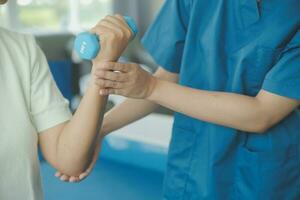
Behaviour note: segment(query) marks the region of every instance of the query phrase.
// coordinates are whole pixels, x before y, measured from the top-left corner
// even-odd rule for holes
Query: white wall
[[[165,0],[114,0],[114,12],[119,13],[124,15],[128,15],[134,18],[137,22],[141,33],[143,34],[148,26],[152,22],[164,1]]]

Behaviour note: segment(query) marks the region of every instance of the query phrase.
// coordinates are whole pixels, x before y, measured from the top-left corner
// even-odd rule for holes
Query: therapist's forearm
[[[150,101],[146,100],[131,99],[127,99],[119,105],[115,107],[111,110],[105,114],[101,131],[102,136],[104,136],[129,124],[138,120],[155,111],[159,106],[159,105]]]
[[[265,117],[264,111],[260,103],[256,98],[232,93],[214,92],[199,90],[181,86],[173,83],[158,80],[155,89],[152,94],[148,99],[161,105],[169,108],[173,110],[201,120],[249,132],[264,132],[269,122],[267,117]]]
[[[57,148],[56,152],[57,156],[57,163],[58,167],[61,171],[71,175],[78,174],[82,172],[89,163],[93,152],[94,147],[94,143],[97,137],[97,132],[99,124],[101,125],[104,112],[107,100],[107,97],[99,96],[99,87],[92,83],[91,83],[86,92],[81,102],[81,103],[73,117],[65,126],[62,131],[58,139],[57,144]]]
[[[110,83],[113,80],[116,84],[110,84],[110,88],[101,90],[101,94],[116,94],[128,97],[140,99],[146,99],[175,111],[200,120],[248,132],[258,133],[262,133],[282,120],[296,109],[300,103],[298,100],[274,94],[265,90],[261,89],[258,94],[254,97],[227,92],[207,91],[185,87],[173,82],[167,82],[170,80],[164,80],[154,77],[144,70],[137,63],[122,64],[124,63],[111,63],[108,65],[99,65],[100,73],[96,74],[96,78],[101,80],[101,83],[105,85]],[[117,70],[122,69],[122,74],[113,74],[106,71],[108,70]],[[179,77],[173,73],[174,81]],[[160,67],[159,71],[164,71]]]
[[[104,116],[103,126],[100,133],[104,136],[131,123],[140,119],[153,112],[161,106],[154,102],[149,101],[144,99],[127,99],[122,103],[115,107]],[[178,75],[167,71],[160,67],[154,74],[153,76],[161,80],[169,81],[174,83],[178,81]]]

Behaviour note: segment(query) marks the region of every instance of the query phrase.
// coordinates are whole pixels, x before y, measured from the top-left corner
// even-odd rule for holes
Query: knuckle
[[[118,38],[118,34],[117,33],[112,31],[112,33],[111,31],[109,35],[112,40],[114,40]]]
[[[125,32],[124,31],[120,31],[119,33],[119,37],[123,39],[125,39],[127,37]]]
[[[125,31],[127,39],[131,38],[132,34],[132,32],[128,29],[126,29],[126,33]]]
[[[119,14],[115,14],[115,17],[123,19],[123,17]]]
[[[97,67],[97,69],[101,72],[102,70],[107,68],[106,64],[101,63],[101,65],[100,63]],[[101,70],[101,71],[100,71],[100,70]]]
[[[108,22],[106,18],[102,20],[98,23],[98,26],[106,25]]]
[[[102,29],[102,27],[101,26],[97,26],[93,28],[92,31],[98,33],[98,34],[101,33]]]
[[[110,15],[106,15],[104,19],[110,20],[109,19],[113,18],[114,17]]]
[[[95,26],[95,27],[99,26],[102,20],[101,20],[99,21],[98,21],[96,25]]]

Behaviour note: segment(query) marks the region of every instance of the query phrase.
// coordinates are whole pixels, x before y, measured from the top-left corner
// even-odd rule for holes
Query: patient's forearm
[[[101,125],[106,104],[107,98],[99,95],[99,87],[92,83],[91,84],[83,98],[79,107],[70,122],[66,124],[59,137],[57,143],[57,163],[61,171],[65,170],[66,173],[72,175],[81,173],[85,168],[88,164],[91,159],[94,147],[94,144],[97,137],[97,129],[100,123]]]

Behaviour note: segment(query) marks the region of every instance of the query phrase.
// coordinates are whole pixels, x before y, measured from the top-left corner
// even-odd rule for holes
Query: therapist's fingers
[[[94,153],[92,160],[90,164],[87,169],[86,169],[84,173],[80,174],[79,179],[79,181],[81,181],[87,177],[87,175],[88,177],[94,167],[98,159],[101,148],[102,140],[101,142],[101,137],[99,137],[98,140],[99,140],[95,150]]]
[[[101,147],[101,137],[100,137],[96,140],[99,140],[94,152],[94,154],[90,164],[86,170],[78,176],[69,176],[65,175],[62,173],[58,171],[55,174],[56,177],[60,178],[60,180],[66,182],[75,183],[79,182],[83,180],[87,177],[88,177],[95,165],[99,156],[99,154]]]
[[[131,93],[126,89],[117,89],[111,88],[107,88],[105,89],[100,89],[99,95],[100,94],[101,96],[114,95],[118,95],[126,97],[131,97]],[[140,98],[138,97],[132,97],[133,98]]]
[[[112,95],[118,95],[125,96],[126,98],[127,94],[125,91],[127,90],[118,89],[114,89],[108,88],[110,89],[101,89],[99,93],[99,94],[103,96]]]
[[[63,176],[64,178],[65,179],[69,176],[64,176],[66,175],[58,171],[55,173],[55,177],[59,178],[60,180]],[[68,180],[63,180],[66,181]]]
[[[75,176],[73,176],[69,178],[69,182],[71,183],[75,183],[80,181],[79,177]]]
[[[56,177],[61,177],[63,174],[61,172],[57,171],[55,174]]]
[[[131,64],[129,63],[110,62],[102,62],[104,63],[100,63],[95,66],[96,67],[96,71],[102,71],[100,70],[111,71],[115,71],[124,72],[122,73],[130,72],[132,69]]]
[[[70,177],[67,175],[62,175],[60,178],[61,181],[67,182],[68,181]]]
[[[62,181],[66,182],[75,183],[80,181],[83,179],[80,179],[80,176],[84,174],[86,174],[86,172],[83,173],[79,176],[68,176],[63,174],[59,172],[58,172],[54,175],[57,177]]]
[[[110,80],[99,79],[95,80],[95,82],[99,87],[104,88],[111,88],[120,89],[124,87],[124,83],[120,82],[112,81]]]
[[[79,181],[84,180],[87,176],[88,178],[88,176],[90,172],[85,172],[81,174],[80,173],[79,180]]]
[[[101,79],[114,81],[123,82],[129,81],[129,78],[127,74],[126,73],[118,72],[109,71],[103,70],[98,70],[94,72],[94,74],[96,77],[96,79]]]

